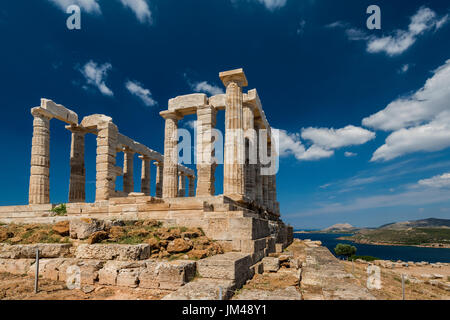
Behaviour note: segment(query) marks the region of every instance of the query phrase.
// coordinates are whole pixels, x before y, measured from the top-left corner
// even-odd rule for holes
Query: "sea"
[[[338,240],[337,238],[344,236],[348,236],[351,234],[344,234],[310,233],[295,233],[294,238],[303,239],[320,240],[322,245],[326,247],[334,254],[334,249],[338,243],[350,244],[356,247],[357,249],[356,255],[365,256],[372,256],[384,260],[390,260],[395,261],[399,260],[407,262],[409,261],[418,262],[424,261],[432,263],[441,262],[450,263],[450,248],[429,248],[410,246],[396,246],[378,245],[360,244],[345,240]]]

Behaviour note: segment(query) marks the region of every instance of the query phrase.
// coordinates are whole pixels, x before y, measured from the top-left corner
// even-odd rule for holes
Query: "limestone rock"
[[[279,259],[274,257],[266,257],[262,259],[262,260],[264,272],[276,272],[278,271],[280,266]]]
[[[86,244],[82,244],[78,246],[75,254],[77,258],[82,259],[114,260],[127,261],[131,261],[148,259],[150,255],[151,251],[150,245],[144,244],[135,245],[109,244],[96,244],[90,245]]]
[[[88,242],[88,244],[93,244],[98,243],[108,238],[108,233],[104,231],[99,231],[94,233],[89,237]]]
[[[96,219],[86,218],[79,219],[75,219],[70,221],[70,237],[74,239],[81,239],[81,240],[89,238],[93,233],[104,230],[105,226],[104,222]]]
[[[69,222],[70,221],[61,221],[52,226],[52,230],[62,236],[69,236],[70,231]]]
[[[180,253],[189,251],[193,246],[192,241],[188,240],[183,240],[185,239],[178,238],[168,244],[167,249],[168,252],[173,254],[174,253]]]
[[[16,245],[0,244],[0,258],[15,259],[20,259],[27,258],[31,259],[35,258],[36,254],[36,249],[39,249],[39,254],[41,258],[56,258],[68,256],[70,253],[71,244],[44,244],[22,245]]]

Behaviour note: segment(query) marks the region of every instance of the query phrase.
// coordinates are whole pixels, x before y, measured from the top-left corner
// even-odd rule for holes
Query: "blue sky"
[[[93,113],[102,113],[112,117],[122,133],[158,151],[163,151],[164,123],[158,112],[167,108],[168,98],[200,91],[212,95],[223,91],[218,72],[243,66],[250,84],[248,89],[257,88],[270,124],[281,131],[281,160],[277,183],[283,218],[297,228],[321,228],[340,222],[348,222],[357,226],[376,226],[394,221],[432,217],[450,218],[450,22],[450,5],[444,1],[405,1],[263,0],[42,0],[38,1],[6,0],[0,10],[0,32],[2,43],[0,54],[0,91],[3,120],[0,130],[2,138],[1,205],[27,204],[32,123],[30,108],[39,105],[41,97],[49,98],[77,112],[80,118]],[[51,199],[54,204],[67,201],[68,188],[70,135],[62,122],[51,121]],[[86,142],[87,198],[92,202],[95,192],[95,137],[88,136]],[[77,3],[81,8],[81,30],[67,30],[65,7]],[[375,3],[381,8],[381,30],[368,30],[366,8]],[[218,167],[216,189],[221,193],[222,167]],[[186,117],[180,125],[187,128],[193,117]],[[223,128],[223,113],[218,116],[218,128]],[[135,168],[136,184],[138,190],[139,170]]]

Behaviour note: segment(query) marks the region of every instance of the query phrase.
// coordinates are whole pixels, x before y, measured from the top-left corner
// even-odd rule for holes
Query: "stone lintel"
[[[179,113],[184,116],[191,114],[195,114],[197,108],[202,106],[207,105],[208,101],[207,95],[202,93],[193,93],[195,94],[190,94],[176,97],[169,100],[168,107],[168,111],[175,111]]]
[[[208,103],[212,106],[218,110],[225,110],[226,104],[226,95],[224,94],[217,94],[219,95],[215,95],[209,98]]]
[[[164,118],[164,119],[168,119],[181,120],[183,117],[184,116],[180,113],[176,111],[169,110],[165,110],[160,112],[160,116]]]
[[[242,68],[238,68],[240,69],[236,69],[222,72],[219,73],[219,76],[226,88],[230,82],[236,82],[239,86],[244,87],[248,86],[248,82],[246,78],[245,74]]]
[[[40,108],[45,110],[47,112],[53,116],[51,117],[70,124],[78,124],[78,115],[73,111],[59,104],[57,104],[51,100],[43,98],[42,97]]]
[[[119,133],[118,138],[118,149],[128,148],[130,150],[134,152],[154,160],[161,161],[163,161],[163,156],[159,153],[138,142],[137,142],[130,138],[124,135]]]
[[[92,114],[94,115],[85,116],[81,122],[81,126],[89,130],[97,130],[98,125],[101,123],[108,122],[112,122],[112,118],[102,114]]]

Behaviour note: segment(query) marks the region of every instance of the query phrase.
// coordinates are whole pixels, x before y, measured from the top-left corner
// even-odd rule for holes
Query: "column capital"
[[[53,118],[53,116],[48,112],[44,109],[40,107],[35,107],[31,109],[31,113],[33,116],[34,117],[43,117],[49,119],[49,120]]]
[[[128,147],[123,147],[122,150],[124,153],[133,154],[137,153],[136,152],[132,150]]]
[[[151,161],[152,159],[152,158],[146,155],[139,155],[138,158],[142,160],[147,160]]]
[[[235,83],[239,86],[242,87],[246,87],[248,86],[248,82],[246,78],[245,74],[242,68],[238,68],[240,69],[236,69],[228,71],[221,72],[220,71],[219,76],[223,83],[226,88],[230,83]]]

